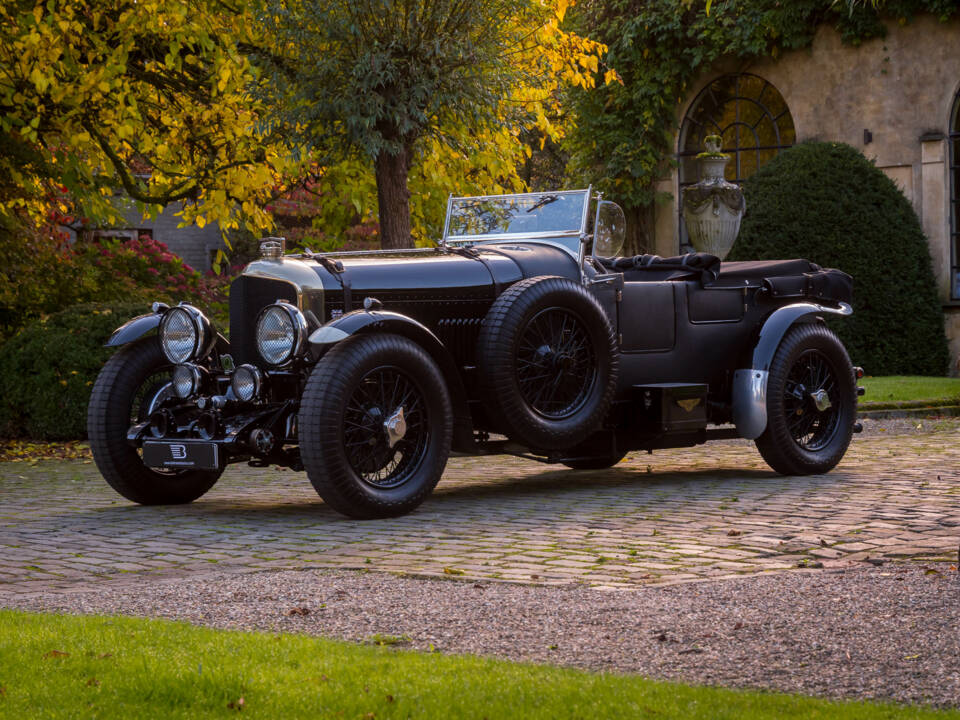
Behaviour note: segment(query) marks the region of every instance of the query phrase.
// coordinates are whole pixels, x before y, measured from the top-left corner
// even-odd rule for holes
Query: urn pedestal
[[[737,237],[745,208],[745,201],[741,187],[724,179],[724,169],[730,157],[719,153],[719,143],[712,143],[708,138],[707,145],[708,152],[698,158],[702,179],[697,183],[682,189],[682,213],[691,244],[697,251],[712,254],[723,260],[731,249]]]

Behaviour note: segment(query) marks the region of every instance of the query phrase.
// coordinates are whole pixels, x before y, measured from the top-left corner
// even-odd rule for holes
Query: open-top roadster
[[[436,248],[383,252],[285,255],[281,239],[264,240],[261,255],[231,285],[229,342],[196,307],[160,305],[120,327],[107,343],[121,348],[105,365],[92,390],[88,422],[92,451],[103,477],[122,495],[140,504],[190,502],[206,492],[231,462],[302,468],[326,503],[349,516],[365,518],[399,515],[417,507],[437,485],[451,452],[473,454],[509,453],[579,469],[609,468],[631,451],[691,446],[716,438],[753,438],[768,464],[782,474],[826,473],[842,458],[856,429],[857,371],[823,317],[850,315],[852,284],[848,275],[801,260],[722,263],[711,255],[616,257],[624,232],[624,213],[588,190],[449,199],[443,239]]]

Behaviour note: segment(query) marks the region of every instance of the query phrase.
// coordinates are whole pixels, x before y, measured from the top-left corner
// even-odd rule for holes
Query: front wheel
[[[412,511],[430,494],[442,475],[450,450],[452,435],[452,409],[445,381],[434,360],[418,345],[405,337],[389,334],[371,334],[347,338],[326,353],[312,370],[303,394],[299,417],[301,455],[311,483],[326,503],[343,514],[360,519],[397,516]]]
[[[803,475],[823,473],[832,470],[844,455],[851,440],[856,412],[856,381],[851,363],[845,348],[833,332],[820,324],[801,324],[790,329],[779,346],[770,367],[767,391],[767,428],[755,442],[763,458],[776,471],[785,475]]]
[[[151,413],[171,392],[170,380],[172,367],[163,354],[156,336],[123,347],[109,359],[99,374],[93,387],[88,407],[87,425],[91,450],[98,469],[111,487],[124,497],[136,503],[147,505],[188,503],[200,497],[215,484],[223,471],[188,471],[156,470],[145,466],[138,450],[127,443],[127,432],[130,426],[147,419]]]

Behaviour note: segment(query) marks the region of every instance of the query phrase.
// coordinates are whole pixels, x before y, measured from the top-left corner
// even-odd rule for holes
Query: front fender
[[[124,345],[134,341],[142,337],[159,326],[162,315],[155,313],[150,313],[133,318],[116,329],[104,345],[106,347],[116,347]]]
[[[767,424],[767,386],[770,367],[777,350],[788,330],[796,323],[824,314],[850,316],[853,311],[850,305],[843,303],[837,308],[810,303],[796,303],[779,308],[769,315],[763,325],[752,354],[751,367],[736,370],[733,377],[732,410],[733,421],[741,438],[755,439],[763,433]]]
[[[380,310],[356,310],[328,323],[312,332],[309,337],[310,345],[319,353],[325,352],[336,344],[354,335],[372,332],[392,333],[406,337],[421,346],[437,364],[446,382],[451,401],[454,418],[454,449],[466,451],[473,446],[472,422],[465,388],[457,366],[448,350],[432,331],[417,320],[396,312]]]

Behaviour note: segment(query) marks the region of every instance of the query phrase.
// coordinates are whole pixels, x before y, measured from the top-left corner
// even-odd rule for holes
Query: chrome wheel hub
[[[407,427],[404,415],[404,408],[401,406],[389,417],[382,423],[388,439],[388,446],[392,449],[396,443],[403,439],[407,431]]]
[[[819,389],[809,394],[818,412],[823,412],[833,406],[832,405],[828,393],[823,389]]]

